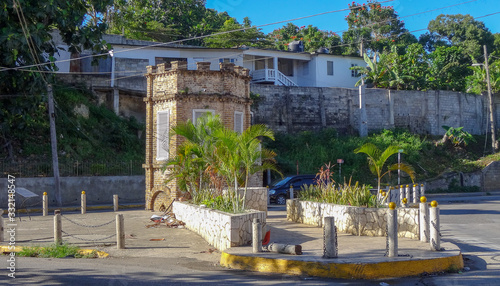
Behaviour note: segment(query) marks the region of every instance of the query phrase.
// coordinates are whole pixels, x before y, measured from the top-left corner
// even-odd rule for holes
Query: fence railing
[[[144,174],[144,170],[142,167],[143,161],[136,161],[132,160],[128,161],[87,161],[67,160],[59,160],[59,172],[61,177],[90,176],[119,176],[142,175]],[[40,160],[30,160],[14,162],[8,161],[0,161],[0,173],[2,177],[9,175],[15,176],[16,178],[23,177],[53,177],[52,161],[49,159],[44,161]]]

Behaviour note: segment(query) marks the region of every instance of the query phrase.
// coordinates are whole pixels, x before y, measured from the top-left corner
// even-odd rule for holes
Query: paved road
[[[175,259],[155,256],[100,259],[55,259],[19,258],[16,265],[18,278],[14,279],[8,278],[5,270],[0,271],[0,285],[158,285],[317,285],[386,285],[426,285],[500,285],[500,196],[447,199],[439,198],[443,239],[457,243],[465,255],[466,263],[472,270],[458,274],[451,274],[376,281],[357,281],[335,280],[248,272],[221,268],[214,259],[206,259],[192,253],[184,255],[177,253]],[[6,259],[4,255],[1,259]]]

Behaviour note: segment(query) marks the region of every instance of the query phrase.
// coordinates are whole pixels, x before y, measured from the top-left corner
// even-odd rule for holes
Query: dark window
[[[327,75],[334,75],[333,61],[327,61]]]
[[[358,77],[359,75],[357,70],[351,70],[351,77]],[[351,67],[359,66],[357,64],[351,64]]]

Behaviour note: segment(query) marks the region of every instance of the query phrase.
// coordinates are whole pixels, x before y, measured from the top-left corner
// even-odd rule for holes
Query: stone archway
[[[152,198],[149,203],[150,203],[149,208],[150,209],[154,211],[165,211],[173,200],[170,195],[170,191],[166,186],[166,190],[156,190],[153,195]]]

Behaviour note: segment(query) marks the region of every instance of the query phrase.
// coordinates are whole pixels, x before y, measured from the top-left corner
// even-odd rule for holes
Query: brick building
[[[146,176],[146,210],[160,210],[168,206],[172,200],[180,196],[175,180],[165,185],[162,165],[169,157],[175,156],[178,146],[183,142],[176,136],[171,137],[169,133],[172,126],[179,122],[184,122],[188,120],[195,122],[197,118],[208,112],[220,115],[225,127],[240,131],[249,127],[251,119],[250,106],[250,78],[248,69],[236,66],[232,63],[220,63],[220,70],[210,70],[210,62],[197,62],[197,70],[188,70],[186,61],[173,61],[170,69],[166,69],[164,64],[147,67],[147,95],[145,99],[146,105],[146,161],[144,165]],[[254,180],[254,187],[258,180]]]

